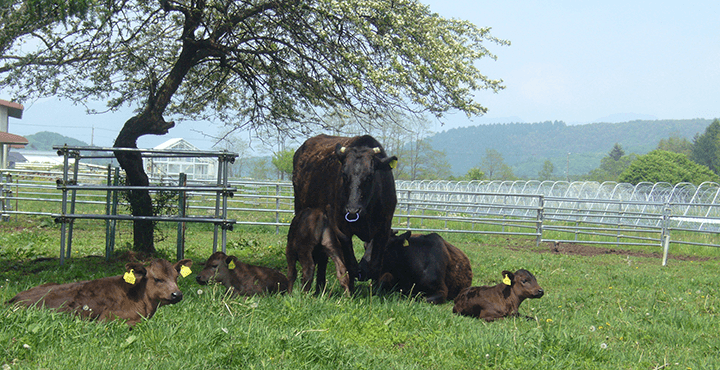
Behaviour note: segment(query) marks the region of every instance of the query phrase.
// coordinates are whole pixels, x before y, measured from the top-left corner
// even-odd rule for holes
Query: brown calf
[[[289,287],[291,291],[297,276],[296,264],[299,260],[302,271],[302,277],[301,281],[303,290],[307,292],[311,287],[317,265],[317,273],[316,294],[323,291],[326,281],[326,270],[329,256],[335,264],[337,278],[347,294],[352,293],[354,280],[350,279],[346,268],[340,243],[338,239],[339,230],[331,225],[327,214],[330,207],[326,206],[326,211],[316,208],[305,208],[294,217],[289,228],[286,250],[286,258],[288,266],[288,279],[290,283]]]
[[[183,296],[177,285],[177,278],[180,272],[189,273],[189,268],[193,262],[187,258],[173,265],[163,259],[155,259],[146,267],[140,263],[126,263],[126,274],[93,280],[62,284],[47,283],[19,293],[8,302],[17,303],[27,306],[37,305],[77,314],[84,318],[110,321],[116,319],[126,320],[127,325],[133,326],[144,318],[151,319],[160,304],[173,304],[182,300]]]
[[[527,298],[541,298],[545,292],[538,284],[535,277],[528,270],[520,269],[514,273],[503,271],[503,282],[494,286],[488,286],[470,287],[464,290],[455,298],[453,312],[462,315],[483,319],[489,322],[508,316],[518,316],[519,305]]]
[[[231,256],[219,251],[212,254],[206,262],[203,270],[197,275],[196,279],[199,284],[204,285],[211,281],[215,281],[219,282],[232,291],[233,295],[237,296],[241,295],[246,296],[257,295],[280,292],[284,292],[288,290],[288,279],[281,273],[271,268],[260,266],[251,265],[241,262],[235,256]]]

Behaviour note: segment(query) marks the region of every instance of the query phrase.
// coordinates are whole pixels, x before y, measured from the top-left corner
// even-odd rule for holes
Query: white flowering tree
[[[506,44],[490,35],[489,30],[464,21],[442,18],[416,0],[163,0],[85,0],[88,10],[69,14],[12,40],[0,52],[0,87],[19,101],[55,95],[77,102],[104,100],[111,111],[126,105],[136,107],[136,115],[129,118],[115,140],[115,146],[134,148],[141,135],[165,135],[177,119],[213,120],[255,131],[259,134],[283,132],[289,135],[305,134],[325,124],[322,117],[337,109],[378,118],[389,112],[430,113],[438,117],[451,110],[478,116],[487,109],[474,99],[474,91],[485,89],[499,91],[502,81],[485,77],[475,65],[480,58],[494,56],[482,43]],[[148,185],[140,156],[125,154],[117,156],[130,185]],[[135,221],[135,249],[154,253],[152,230],[144,221]],[[152,206],[148,192],[136,191],[131,203],[133,215],[150,215]],[[53,0],[10,0],[20,10],[24,3],[45,3]]]

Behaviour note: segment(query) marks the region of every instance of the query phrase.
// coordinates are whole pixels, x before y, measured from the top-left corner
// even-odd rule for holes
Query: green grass
[[[546,292],[544,298],[524,301],[519,313],[537,318],[537,322],[514,318],[488,323],[452,314],[452,303],[435,306],[394,294],[371,295],[368,283],[359,283],[355,297],[344,297],[332,270],[328,272],[328,292],[322,296],[306,295],[296,289],[295,294],[239,299],[227,297],[219,286],[197,286],[192,275],[178,280],[185,297],[179,304],[161,307],[153,318],[129,330],[124,323],[85,322],[69,315],[45,310],[0,306],[0,366],[12,369],[207,369],[230,368],[257,369],[631,369],[703,369],[720,368],[719,294],[718,249],[695,247],[697,259],[686,261],[671,259],[665,268],[658,259],[608,254],[589,257],[541,253],[546,247],[534,248],[534,238],[448,234],[443,236],[467,253],[473,265],[474,285],[497,284],[502,270],[524,268],[533,272]],[[57,257],[59,229],[36,220],[24,219],[0,224],[0,300],[5,301],[24,289],[49,281],[66,282],[122,274],[131,235],[128,224],[121,227],[119,247],[112,262],[88,255],[104,255],[104,228],[101,222],[78,223],[72,258],[60,267],[56,259],[35,260],[39,257]],[[246,262],[284,269],[285,229],[276,235],[273,227],[239,227],[229,234],[228,252],[239,256]],[[195,260],[195,273],[212,251],[212,227],[195,224],[188,229],[186,256]],[[169,240],[158,243],[159,255],[174,262],[174,229],[169,226]],[[513,245],[527,245],[531,247],[508,249]]]

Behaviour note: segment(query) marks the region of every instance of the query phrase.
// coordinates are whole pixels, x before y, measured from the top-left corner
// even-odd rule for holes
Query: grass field
[[[552,245],[535,246],[534,239],[452,234],[442,236],[467,253],[472,263],[475,285],[497,284],[502,270],[530,269],[546,292],[544,298],[524,301],[519,312],[536,320],[514,318],[488,323],[452,314],[452,303],[436,306],[394,294],[372,295],[368,283],[359,283],[355,297],[344,297],[332,271],[328,271],[329,290],[320,297],[301,293],[244,299],[227,298],[220,286],[199,286],[191,275],[178,281],[186,297],[178,304],[161,307],[153,318],[129,330],[124,323],[86,322],[65,314],[43,310],[19,308],[4,304],[0,307],[0,366],[6,369],[392,369],[720,369],[720,270],[720,250],[700,247],[682,249],[683,259],[672,258],[664,268],[650,250],[612,251],[586,247],[580,255],[568,247],[552,253]],[[59,230],[47,220],[22,219],[0,224],[0,298],[4,302],[22,290],[48,281],[67,282],[121,274],[131,254],[126,250],[131,238],[129,225],[121,226],[115,258],[106,263],[104,255],[104,229],[99,222],[77,222],[72,258],[60,267],[56,258],[59,251]],[[249,263],[284,269],[285,230],[261,227],[237,227],[229,236],[228,252]],[[196,273],[212,251],[211,226],[193,225],[188,228],[186,257],[194,259]],[[168,240],[157,245],[161,256],[174,262],[175,249],[172,227],[167,227]]]

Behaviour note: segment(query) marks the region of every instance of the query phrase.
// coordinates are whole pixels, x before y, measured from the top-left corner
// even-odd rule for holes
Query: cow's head
[[[145,296],[152,301],[164,304],[173,304],[182,300],[183,294],[179,289],[177,285],[177,279],[180,274],[181,270],[188,269],[193,265],[191,259],[184,259],[179,261],[173,265],[165,259],[154,259],[148,267],[136,262],[126,264],[125,282],[135,287],[145,283]]]
[[[544,294],[544,290],[540,287],[532,273],[524,269],[520,269],[513,273],[507,271],[503,271],[503,281],[506,285],[510,285],[512,289],[520,299],[533,298],[541,298]]]
[[[335,153],[341,164],[342,185],[341,190],[347,198],[344,211],[346,212],[345,219],[349,222],[357,222],[379,190],[377,171],[391,171],[397,161],[397,156],[387,157],[381,147],[368,147],[364,146],[352,147],[345,147],[337,143]]]
[[[209,257],[204,266],[203,270],[198,273],[196,277],[196,280],[199,284],[204,285],[211,281],[218,281],[217,274],[219,266],[224,263],[228,256],[223,252],[219,251],[214,253]]]
[[[387,272],[393,263],[397,262],[402,254],[399,248],[404,248],[408,246],[411,235],[411,231],[408,231],[397,236],[397,232],[389,237],[385,251],[383,255],[383,272]],[[359,264],[358,280],[362,281],[366,281],[370,279],[370,264],[373,247],[373,242],[366,243],[365,252]]]

